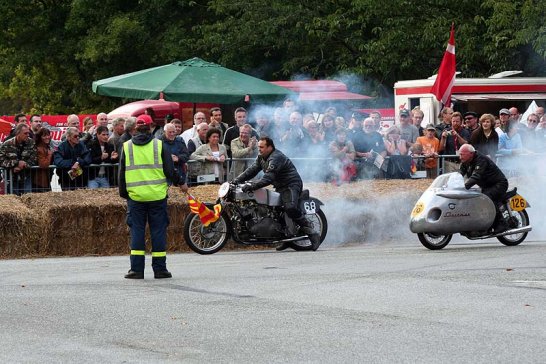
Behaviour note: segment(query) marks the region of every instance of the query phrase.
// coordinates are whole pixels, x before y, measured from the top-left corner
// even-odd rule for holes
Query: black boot
[[[307,235],[312,244],[311,248],[313,248],[310,250],[316,251],[321,244],[322,242],[320,238],[320,236],[315,230],[312,225],[305,217],[302,217],[298,219],[293,220],[300,226],[300,232],[303,234]]]
[[[503,214],[499,208],[497,208],[497,210],[494,223],[493,224],[491,229],[493,234],[497,234],[505,231],[508,229],[508,225],[505,220],[503,216]]]
[[[142,271],[137,271],[129,270],[127,274],[124,277],[127,279],[144,279],[144,272]]]
[[[276,247],[277,252],[278,251],[282,251],[285,250],[290,247],[291,247],[290,243],[289,242],[285,242],[280,245]]]

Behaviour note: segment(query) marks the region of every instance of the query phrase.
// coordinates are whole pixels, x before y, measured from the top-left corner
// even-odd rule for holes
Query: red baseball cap
[[[145,114],[141,114],[143,115],[138,116],[136,122],[137,126],[141,125],[145,125],[147,126],[151,125],[152,121],[152,119],[149,115]]]

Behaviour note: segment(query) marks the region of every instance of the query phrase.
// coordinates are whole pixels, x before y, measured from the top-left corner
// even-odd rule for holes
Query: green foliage
[[[64,113],[107,110],[123,102],[91,94],[91,81],[196,56],[264,79],[333,78],[348,80],[354,91],[383,96],[396,80],[428,77],[437,71],[446,46],[451,22],[456,26],[457,69],[466,77],[484,76],[504,70],[521,69],[529,76],[544,76],[546,51],[546,2],[534,0],[511,1],[507,0],[423,0],[419,1],[401,0],[303,0],[297,1],[261,0],[105,0],[100,2],[89,0],[12,0],[0,2],[0,103],[1,113],[30,112]]]

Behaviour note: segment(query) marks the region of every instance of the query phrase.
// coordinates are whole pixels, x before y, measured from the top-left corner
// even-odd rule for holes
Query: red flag
[[[456,75],[455,39],[454,36],[454,24],[452,24],[449,41],[443,58],[434,84],[432,87],[431,91],[436,97],[438,101],[441,101],[444,106],[449,107],[451,104],[451,98],[452,90]]]
[[[220,216],[221,212],[221,205],[219,204],[214,205],[214,211],[210,210],[206,205],[198,200],[194,197],[188,194],[188,204],[192,213],[199,215],[200,219],[204,226],[208,226],[209,224],[214,222],[218,220]]]

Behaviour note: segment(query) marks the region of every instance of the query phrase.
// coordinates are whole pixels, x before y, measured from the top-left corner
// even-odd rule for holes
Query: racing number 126
[[[515,196],[511,198],[510,202],[510,206],[512,210],[516,211],[520,211],[526,208],[526,202],[524,198],[519,196]]]

